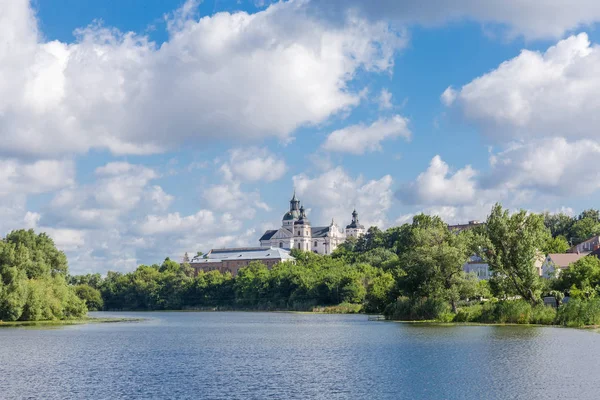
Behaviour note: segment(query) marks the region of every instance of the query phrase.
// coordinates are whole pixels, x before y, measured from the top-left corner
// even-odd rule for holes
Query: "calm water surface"
[[[144,322],[81,325],[50,329],[0,328],[0,399],[349,399],[600,399],[600,333],[556,328],[460,326],[428,326],[368,321],[366,316],[294,314],[281,313],[131,313],[115,315],[148,317]],[[113,316],[108,313],[91,313],[96,316]]]

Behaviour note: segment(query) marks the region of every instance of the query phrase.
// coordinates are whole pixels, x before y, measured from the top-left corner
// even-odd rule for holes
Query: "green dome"
[[[292,211],[288,211],[285,215],[284,213],[283,219],[284,221],[287,220],[291,220],[298,219],[299,217],[299,212],[296,210]]]

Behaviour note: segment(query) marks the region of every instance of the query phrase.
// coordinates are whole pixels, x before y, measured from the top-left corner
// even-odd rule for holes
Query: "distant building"
[[[480,280],[487,280],[491,278],[492,274],[489,268],[489,265],[483,261],[481,257],[474,255],[470,257],[469,261],[463,265],[463,271],[466,273],[475,273]]]
[[[448,228],[452,231],[456,232],[460,232],[466,230],[471,229],[475,227],[483,225],[484,224],[477,220],[472,220],[465,224],[448,225]]]
[[[463,271],[466,273],[475,273],[480,280],[486,280],[490,279],[494,275],[490,269],[488,264],[484,262],[482,258],[478,256],[474,255],[463,265]],[[543,272],[544,258],[543,253],[538,251],[538,255],[536,261],[535,259],[534,266],[539,276],[543,276]]]
[[[553,275],[558,276],[562,270],[569,268],[569,265],[590,254],[590,252],[583,252],[579,253],[551,254],[549,253],[542,265],[542,277],[549,278]]]
[[[591,252],[600,248],[600,236],[594,236],[578,244],[573,246],[567,250],[567,253],[578,253]]]
[[[240,268],[246,267],[251,261],[260,261],[270,269],[276,264],[282,262],[292,262],[296,259],[291,256],[288,250],[277,248],[251,247],[244,248],[235,248],[213,249],[206,254],[194,257],[189,263],[197,275],[199,271],[207,272],[216,270],[222,273],[228,272],[235,276],[238,272]]]
[[[272,247],[286,249],[299,249],[305,251],[310,251],[321,254],[331,254],[339,245],[345,241],[347,237],[358,237],[364,234],[365,230],[364,226],[360,224],[356,210],[352,212],[352,222],[342,231],[332,218],[330,226],[313,227],[307,217],[306,211],[294,194],[290,202],[290,210],[283,215],[281,228],[274,230],[268,230],[260,237],[259,242],[262,247]]]

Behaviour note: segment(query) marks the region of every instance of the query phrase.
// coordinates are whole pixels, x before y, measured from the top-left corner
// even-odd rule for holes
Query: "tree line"
[[[193,309],[309,310],[382,313],[389,319],[561,324],[574,326],[600,324],[600,261],[594,257],[584,257],[558,277],[546,279],[540,277],[535,264],[548,253],[563,252],[574,242],[573,235],[595,234],[600,213],[589,209],[573,219],[560,214],[511,213],[497,204],[484,223],[467,230],[453,232],[443,220],[436,216],[416,215],[412,222],[383,231],[373,226],[359,239],[349,238],[331,256],[293,250],[296,263],[281,263],[270,269],[255,261],[234,276],[216,271],[195,273],[189,264],[166,259],[161,264],[143,265],[129,273],[109,272],[104,277],[99,274],[68,276],[66,258],[45,234],[36,235],[31,231],[15,231],[1,242],[0,253],[0,319],[45,319],[75,317],[85,314],[85,310],[170,310]],[[474,254],[488,264],[493,276],[485,281],[463,271],[463,266]],[[543,296],[555,297],[558,309],[543,305]]]

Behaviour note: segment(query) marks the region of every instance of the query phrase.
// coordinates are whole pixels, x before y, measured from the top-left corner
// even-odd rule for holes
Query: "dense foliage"
[[[12,232],[0,241],[0,320],[9,321],[30,321],[75,318],[83,316],[87,313],[85,301],[80,299],[73,288],[67,285],[65,277],[68,271],[66,256],[61,252],[57,250],[51,238],[43,233],[37,235],[31,230],[19,230]]]
[[[349,239],[330,256],[292,250],[297,262],[279,264],[269,269],[257,261],[240,270],[236,277],[214,271],[195,275],[187,263],[180,264],[167,258],[162,264],[142,265],[130,273],[109,272],[104,278],[98,274],[70,277],[70,281],[79,297],[85,300],[91,309],[124,310],[215,309],[312,310],[326,312],[362,312],[383,313],[390,319],[477,322],[560,324],[576,326],[600,323],[600,260],[594,257],[584,257],[555,279],[541,279],[538,268],[546,253],[565,252],[570,245],[600,231],[599,212],[588,210],[574,218],[561,214],[534,214],[523,211],[511,213],[496,204],[484,224],[462,231],[453,231],[438,217],[418,215],[409,223],[383,231],[373,226],[359,239]],[[465,274],[462,267],[474,255],[489,265],[493,277],[488,280],[480,280],[473,274]],[[544,306],[543,296],[555,297],[558,308]]]

